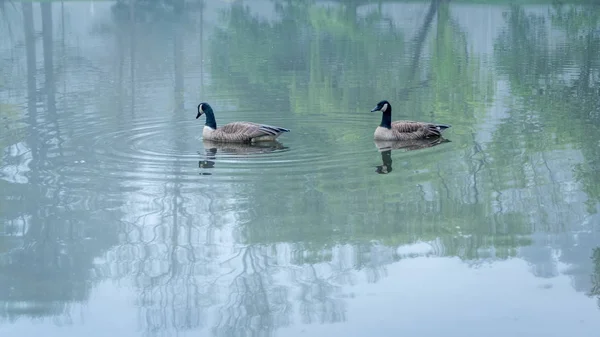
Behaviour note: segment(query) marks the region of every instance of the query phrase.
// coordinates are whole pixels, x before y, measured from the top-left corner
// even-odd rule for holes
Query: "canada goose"
[[[442,131],[450,127],[450,125],[426,123],[427,122],[405,121],[394,121],[393,123],[391,119],[392,109],[391,105],[388,101],[384,100],[378,103],[376,107],[371,110],[371,112],[380,111],[382,112],[382,119],[380,124],[376,129],[374,133],[374,140],[409,140],[422,139],[434,137],[441,137]]]
[[[288,132],[291,130],[279,127],[249,122],[233,122],[225,125],[219,128],[217,126],[212,107],[207,103],[203,102],[198,105],[196,120],[205,113],[206,121],[202,134],[204,140],[208,140],[220,142],[245,143],[251,143],[263,141],[273,141],[284,132]]]

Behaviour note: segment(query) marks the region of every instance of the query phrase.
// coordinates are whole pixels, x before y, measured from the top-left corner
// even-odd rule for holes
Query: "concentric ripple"
[[[377,152],[371,139],[373,131],[364,129],[365,118],[346,119],[343,124],[334,116],[325,116],[321,115],[307,116],[298,116],[298,121],[291,118],[270,119],[268,123],[290,127],[292,131],[283,135],[278,139],[282,148],[272,147],[268,151],[257,146],[247,146],[243,149],[226,144],[217,146],[200,141],[206,146],[204,157],[208,160],[214,161],[213,174],[232,176],[241,179],[251,179],[252,175],[269,174],[275,179],[280,176],[287,180],[300,179],[308,175],[348,169],[365,157],[377,158]]]
[[[167,113],[153,117],[150,109],[125,113],[94,112],[91,108],[80,112],[74,111],[58,115],[55,121],[40,120],[28,131],[40,134],[39,143],[45,146],[43,151],[35,153],[33,159],[15,152],[15,158],[9,158],[15,167],[26,166],[29,159],[36,172],[34,177],[39,184],[47,186],[53,195],[61,195],[61,201],[87,209],[105,209],[116,207],[121,202],[124,192],[134,192],[127,202],[137,199],[142,204],[165,195],[165,189],[175,189],[190,196],[201,195],[207,190],[216,195],[225,194],[229,200],[251,201],[256,191],[280,191],[273,194],[274,198],[292,194],[313,193],[310,191],[343,189],[342,193],[362,188],[370,183],[366,177],[378,171],[391,172],[390,156],[384,157],[372,139],[379,117],[372,114],[278,114],[274,112],[248,112],[232,114],[225,112],[217,118],[222,125],[234,120],[260,121],[292,129],[280,137],[277,142],[251,145],[214,143],[202,139],[203,121],[195,120],[193,114]],[[406,159],[420,154],[400,155],[393,167],[401,168]],[[226,203],[218,207],[236,207]]]
[[[218,143],[203,140],[201,136],[203,123],[187,116],[167,115],[163,117],[138,117],[130,119],[102,118],[91,121],[85,118],[75,125],[76,134],[73,139],[73,144],[78,150],[72,164],[64,168],[73,176],[91,176],[124,180],[142,180],[158,183],[168,183],[173,181],[206,182],[247,182],[264,181],[266,176],[271,180],[284,179],[291,185],[295,181],[302,184],[313,175],[329,175],[332,184],[337,184],[340,173],[345,172],[345,182],[352,183],[353,179],[359,180],[381,163],[381,157],[372,139],[372,132],[378,121],[373,115],[343,115],[343,122],[337,114],[320,114],[286,115],[273,118],[272,113],[260,116],[250,115],[246,120],[266,121],[270,124],[291,128],[291,132],[283,134],[276,142],[251,145]]]

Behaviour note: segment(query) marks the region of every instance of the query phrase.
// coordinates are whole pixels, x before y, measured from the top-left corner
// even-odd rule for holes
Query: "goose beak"
[[[370,111],[372,112],[379,111],[379,109],[377,106]]]
[[[196,118],[197,120],[203,113],[201,111],[198,111]]]

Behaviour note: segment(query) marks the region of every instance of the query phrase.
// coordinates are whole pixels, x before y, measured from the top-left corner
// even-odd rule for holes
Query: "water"
[[[596,336],[598,329],[600,270],[599,204],[600,200],[600,9],[566,3],[562,6],[425,2],[341,5],[337,2],[188,1],[185,11],[176,6],[140,6],[104,1],[3,4],[0,28],[0,335],[5,336],[233,336],[328,336],[469,335],[506,336]],[[291,128],[277,143],[256,147],[211,144],[200,139],[204,120],[194,120],[197,104],[203,100],[213,105],[219,125],[243,119]],[[394,119],[411,119],[452,124],[440,143],[375,143],[372,135],[382,116],[368,111],[382,98],[391,101]]]

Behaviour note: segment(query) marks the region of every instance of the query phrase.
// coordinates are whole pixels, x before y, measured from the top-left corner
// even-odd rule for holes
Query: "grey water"
[[[600,322],[600,7],[568,2],[542,4],[496,1],[168,1],[0,1],[0,336],[383,336],[597,336]],[[219,126],[234,121],[252,121],[289,128],[276,142],[255,146],[210,143],[201,138],[204,121],[194,119],[199,102],[211,103]],[[392,102],[394,120],[406,119],[451,124],[442,141],[374,143],[372,135],[382,116],[369,111],[383,98]]]

